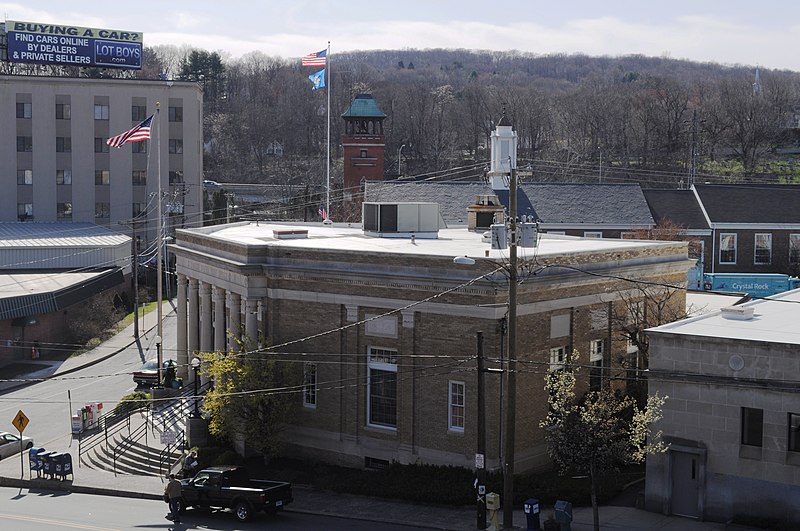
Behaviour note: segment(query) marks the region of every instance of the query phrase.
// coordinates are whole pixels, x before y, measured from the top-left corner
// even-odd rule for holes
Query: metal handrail
[[[123,413],[117,412],[111,412],[100,417],[91,429],[82,429],[78,435],[78,466],[80,466],[82,456],[100,444],[108,444],[109,437],[112,437],[117,433],[127,428],[130,434],[130,418],[133,414],[149,411],[149,405],[129,410]]]

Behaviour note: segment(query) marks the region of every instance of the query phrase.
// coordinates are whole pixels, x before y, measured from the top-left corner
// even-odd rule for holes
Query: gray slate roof
[[[656,222],[669,221],[686,229],[708,229],[709,227],[704,215],[695,195],[692,190],[685,190],[671,189],[667,190],[649,189],[644,189],[643,192],[652,214]]]
[[[712,223],[769,223],[792,224],[800,223],[800,185],[759,185],[751,184],[745,185],[695,185],[695,189]]]
[[[530,215],[549,225],[571,225],[582,224],[592,226],[615,225],[634,227],[649,227],[655,224],[639,184],[547,184],[523,184],[518,191],[518,215]],[[468,206],[473,204],[476,195],[495,193],[508,210],[509,195],[507,190],[493,191],[487,183],[472,183],[402,182],[398,181],[378,182],[366,181],[365,201],[384,202],[409,202],[419,201],[440,203],[440,214],[446,222],[465,221]]]

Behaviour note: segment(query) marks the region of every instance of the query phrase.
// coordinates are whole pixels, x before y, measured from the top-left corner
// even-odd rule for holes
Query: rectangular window
[[[56,114],[56,119],[65,120],[71,120],[71,104],[58,104],[57,102],[55,110]]]
[[[789,260],[791,264],[800,264],[800,234],[789,234]]]
[[[147,172],[143,170],[132,170],[132,185],[147,185]]]
[[[24,221],[28,220],[33,219],[33,207],[32,203],[18,203],[18,221]]]
[[[737,233],[720,233],[720,239],[719,264],[736,264],[737,239]]]
[[[71,137],[56,137],[56,152],[60,152],[67,153],[71,152]]]
[[[131,152],[134,153],[147,153],[147,149],[148,143],[143,141],[141,142],[135,142],[130,144],[131,146]]]
[[[788,427],[789,431],[788,438],[787,451],[800,452],[800,414],[792,413],[788,413]]]
[[[596,231],[585,231],[583,237],[586,238],[602,238],[602,232]]]
[[[28,169],[24,170],[17,170],[17,185],[32,185],[32,170]]]
[[[33,146],[32,141],[32,137],[28,136],[17,136],[17,152],[31,152]]]
[[[369,426],[396,428],[397,424],[397,351],[388,349],[369,347],[368,354],[367,393],[367,416]]]
[[[183,107],[169,107],[169,122],[183,122]]]
[[[16,102],[16,118],[29,119],[32,117],[32,103],[24,103]]]
[[[95,218],[110,218],[110,204],[107,202],[96,202],[95,205]]]
[[[755,233],[755,241],[754,264],[771,264],[772,240],[772,234],[768,233]]]
[[[109,120],[109,105],[95,104],[94,107],[94,120]]]
[[[304,363],[303,403],[304,407],[315,408],[317,403],[317,363]]]
[[[620,239],[636,239],[637,235],[637,233],[633,232],[626,232],[624,231],[620,233]]]
[[[139,122],[143,121],[147,118],[146,111],[146,106],[141,106],[133,105],[132,110],[131,117],[133,122]]]
[[[183,154],[183,146],[182,139],[169,139],[169,154]]]
[[[590,386],[590,390],[595,391],[599,391],[602,386],[603,365],[604,351],[604,339],[590,341],[590,368],[589,372]]]
[[[465,382],[449,381],[449,388],[448,427],[449,431],[463,432],[465,423]]]
[[[562,346],[563,347],[550,348],[550,370],[558,370],[563,368],[565,360],[566,347]]]
[[[132,217],[137,217],[141,215],[146,212],[147,203],[132,203]]]
[[[176,184],[183,183],[183,171],[169,171],[169,184]]]
[[[95,185],[110,185],[110,170],[95,170]]]
[[[62,220],[72,220],[72,205],[69,201],[64,203],[57,203],[57,219]]]
[[[56,170],[56,185],[72,185],[72,174],[71,170]]]
[[[109,145],[106,143],[106,139],[98,137],[94,137],[94,147],[95,145],[94,152],[97,153],[109,153]]]
[[[763,409],[741,407],[741,444],[751,446],[761,447],[763,443]]]

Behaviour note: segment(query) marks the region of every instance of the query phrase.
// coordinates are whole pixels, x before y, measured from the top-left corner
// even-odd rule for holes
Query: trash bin
[[[53,477],[55,471],[55,467],[56,459],[58,459],[59,452],[51,451],[40,454],[42,458],[42,475],[46,477]]]
[[[39,454],[46,452],[44,448],[36,447],[31,447],[29,450],[29,468],[31,472],[31,476],[33,475],[33,471],[36,471],[38,478],[41,474],[42,461],[39,457]]]
[[[557,500],[554,507],[556,520],[559,522],[561,531],[571,531],[571,524],[573,517],[572,505],[570,502],[562,500]]]
[[[531,498],[525,501],[523,506],[527,521],[527,531],[540,530],[540,513],[539,500]]]

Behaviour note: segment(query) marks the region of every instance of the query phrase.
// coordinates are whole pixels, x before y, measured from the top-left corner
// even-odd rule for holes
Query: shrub
[[[112,411],[112,414],[121,416],[125,416],[138,409],[145,408],[149,408],[150,404],[150,395],[143,391],[135,391],[135,392],[122,397]]]

